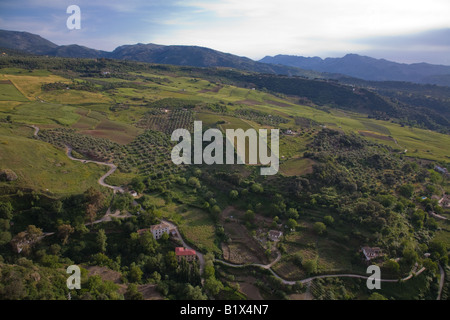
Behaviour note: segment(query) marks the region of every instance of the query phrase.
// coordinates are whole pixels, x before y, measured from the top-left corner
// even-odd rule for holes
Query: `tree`
[[[293,219],[289,219],[287,222],[287,226],[288,226],[290,230],[295,230],[295,229],[298,225],[297,221]]]
[[[320,222],[316,222],[313,226],[313,229],[315,233],[319,235],[323,234],[326,230],[326,225],[324,223]]]
[[[1,231],[0,229],[0,246],[4,245],[11,241],[12,237],[10,232],[8,231]]]
[[[10,202],[8,201],[4,202],[0,202],[0,218],[11,220],[13,216],[12,211],[13,213],[13,208]]]
[[[411,184],[407,184],[400,186],[400,188],[398,190],[399,194],[408,199],[412,197],[414,192],[414,186]]]
[[[133,283],[137,283],[141,282],[142,278],[143,272],[139,266],[137,266],[134,262],[130,265],[130,269],[128,275],[128,280]]]
[[[332,216],[328,215],[324,217],[324,223],[329,226],[333,224],[334,222],[334,218]]]
[[[95,219],[97,214],[97,210],[95,205],[88,203],[86,209],[86,216],[90,222],[92,225]]]
[[[310,275],[316,273],[317,271],[317,260],[315,259],[311,259],[309,260],[305,260],[303,263],[303,267],[307,273],[308,274]]]
[[[122,210],[120,211],[126,210],[130,207],[134,200],[132,195],[128,193],[125,193],[121,194],[117,194],[115,195],[112,207],[115,209]]]
[[[255,213],[251,210],[247,210],[244,215],[244,219],[248,222],[253,222],[255,218]]]
[[[149,231],[145,232],[139,236],[139,242],[141,247],[146,254],[154,254],[159,246],[158,242],[154,239],[153,234]]]
[[[237,190],[231,190],[229,196],[230,198],[234,200],[238,198],[239,194]]]
[[[398,274],[400,269],[400,265],[394,260],[392,259],[390,259],[384,263],[385,266],[390,272],[394,274]]]
[[[213,218],[215,219],[219,218],[218,217],[221,212],[221,210],[219,206],[217,205],[215,205],[211,207],[210,211],[213,215]]]
[[[74,228],[69,224],[63,224],[59,226],[58,227],[58,233],[57,231],[58,237],[60,237],[62,239],[62,243],[64,246],[67,242],[70,235],[71,234],[74,232]]]
[[[101,192],[97,190],[92,187],[91,187],[85,191],[84,196],[87,202],[88,203],[92,204],[96,209],[97,210],[103,206],[103,203],[105,199],[105,197],[102,192]]]
[[[423,261],[423,265],[428,271],[429,272],[434,275],[438,270],[438,264],[430,259],[431,258],[428,258]]]
[[[370,300],[388,300],[388,299],[379,293],[377,292],[373,292],[369,298],[367,299]]]
[[[418,255],[416,251],[412,248],[408,247],[403,250],[403,260],[407,265],[412,266],[418,259]]]
[[[188,185],[192,187],[197,189],[201,187],[200,182],[198,178],[196,177],[190,177],[188,180]]]
[[[294,263],[299,267],[302,267],[303,265],[303,257],[300,252],[298,252],[294,254],[292,258]]]
[[[257,193],[262,193],[264,190],[261,184],[257,183],[254,183],[250,188],[252,192]]]
[[[448,263],[448,257],[447,253],[448,249],[446,245],[443,241],[434,240],[429,243],[429,248],[431,255],[432,260],[443,262],[441,263],[446,264]]]
[[[138,177],[134,177],[131,182],[131,185],[136,192],[138,193],[142,193],[145,189],[145,185],[142,180],[142,179]]]
[[[125,291],[124,298],[127,300],[143,300],[144,298],[141,292],[138,291],[138,288],[136,284],[134,283],[130,283],[127,288],[126,293]]]
[[[296,220],[300,217],[299,216],[297,209],[293,208],[290,208],[288,209],[286,214],[287,218]]]
[[[421,229],[424,225],[424,221],[426,217],[426,215],[424,211],[420,209],[419,209],[414,212],[413,213],[411,218],[413,223],[416,227],[417,229]]]
[[[107,237],[105,233],[104,229],[100,229],[97,234],[96,241],[98,249],[101,253],[105,253],[106,252],[107,242]]]
[[[175,252],[173,251],[169,251],[165,256],[165,261],[167,266],[174,271],[177,268],[178,264],[178,263]]]
[[[209,278],[205,280],[204,287],[210,294],[214,296],[218,294],[224,287],[221,281],[218,280],[214,277],[209,277]]]
[[[88,299],[93,300],[91,299],[106,300],[120,300],[120,294],[118,293],[119,287],[118,285],[109,280],[103,281],[99,275],[95,275],[90,277],[89,277],[86,283],[82,288],[80,292],[82,299]]]
[[[206,295],[202,293],[202,291],[201,287],[197,286],[194,287],[190,284],[188,284],[185,290],[185,295],[187,300],[207,300],[207,296]]]
[[[51,210],[55,213],[58,214],[62,213],[63,209],[63,202],[59,200],[57,200],[53,202],[51,206]]]

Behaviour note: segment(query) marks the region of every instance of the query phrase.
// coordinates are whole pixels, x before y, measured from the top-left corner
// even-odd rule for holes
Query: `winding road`
[[[199,261],[200,271],[201,275],[202,274],[204,269],[205,261],[203,254],[189,246],[184,240],[181,235],[179,231],[177,226],[173,223],[167,220],[163,219],[161,219],[161,222],[163,222],[169,225],[169,229],[175,230],[177,234],[177,237],[181,242],[184,247],[188,249],[193,250],[195,251]]]
[[[242,268],[242,267],[255,266],[261,267],[268,270],[277,278],[281,280],[284,284],[293,285],[298,282],[304,284],[316,279],[334,277],[345,277],[354,278],[369,279],[369,276],[365,276],[356,274],[335,274],[319,275],[296,281],[292,281],[286,280],[282,278],[271,269],[271,266],[277,262],[278,257],[276,260],[271,263],[267,265],[255,264],[233,264],[222,260],[216,259],[216,261],[231,267]],[[415,274],[411,272],[408,276],[401,279],[380,279],[381,282],[393,282],[406,281],[410,279],[415,275],[421,274],[427,268],[423,267]]]
[[[281,258],[281,253],[277,249],[277,257],[270,263],[265,265],[256,263],[248,264],[234,264],[218,259],[213,260],[215,261],[231,267],[239,268],[251,266],[256,266],[270,271],[275,277],[279,279],[285,284],[292,285],[298,282],[305,284],[317,279],[333,277],[344,277],[365,279],[369,279],[369,276],[365,276],[356,274],[335,274],[319,275],[296,281],[290,281],[282,278],[272,270],[272,266],[278,262]],[[115,164],[91,160],[86,160],[75,158],[71,155],[72,149],[70,146],[66,146],[66,153],[69,159],[86,163],[92,163],[109,166],[110,170],[105,174],[99,178],[98,183],[103,186],[114,190],[114,193],[119,192],[123,193],[124,191],[123,187],[109,185],[104,182],[105,179],[114,172],[118,167],[114,165]],[[177,237],[185,248],[194,250],[194,249],[187,244],[182,237],[176,225],[168,220],[162,219],[161,221],[169,225],[170,229],[175,230],[177,235]],[[411,272],[408,276],[401,279],[380,279],[381,282],[395,282],[406,281],[410,279],[415,275],[420,274],[427,268],[423,267],[416,273]],[[445,277],[444,271],[439,264],[440,276],[439,292],[436,300],[440,300]],[[199,260],[200,272],[203,273],[205,262],[203,254],[195,250],[198,258]],[[92,222],[97,223],[111,220],[111,216],[116,216],[118,212],[111,214],[109,207],[107,213],[102,219]],[[39,129],[36,125],[30,125],[35,130],[33,135],[37,136]],[[44,236],[50,235],[54,233],[45,233]]]
[[[107,177],[113,173],[114,173],[117,168],[117,166],[111,163],[97,161],[91,160],[86,160],[75,158],[71,155],[72,149],[71,147],[66,145],[66,153],[70,160],[79,161],[83,163],[93,163],[101,165],[109,166],[110,170],[105,174],[101,177],[99,178],[98,183],[103,186],[114,190],[114,193],[118,192],[123,193],[124,193],[124,189],[122,187],[118,186],[113,186],[105,183],[104,181]]]

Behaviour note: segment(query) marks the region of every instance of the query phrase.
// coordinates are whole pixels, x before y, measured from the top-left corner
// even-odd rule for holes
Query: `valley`
[[[117,272],[122,278],[115,283],[83,272],[83,289],[72,293],[72,299],[131,299],[149,286],[165,299],[292,299],[306,294],[316,299],[367,299],[373,294],[365,285],[367,262],[361,251],[362,246],[381,247],[384,256],[369,262],[381,267],[383,279],[393,281],[378,292],[390,299],[448,299],[449,287],[447,279],[442,292],[438,287],[442,276],[438,268],[444,268],[448,278],[448,249],[450,245],[450,229],[447,220],[434,218],[433,213],[450,219],[450,209],[437,201],[450,193],[449,176],[438,171],[435,166],[449,169],[450,161],[448,128],[421,125],[401,117],[403,111],[375,119],[372,108],[394,107],[389,98],[368,90],[322,80],[301,79],[214,68],[184,67],[107,59],[83,59],[11,55],[0,59],[0,169],[14,172],[15,177],[0,180],[0,270],[3,275],[17,263],[23,275],[33,268],[42,278],[34,284],[24,283],[17,277],[0,287],[0,296],[9,288],[18,299],[65,298],[68,290],[61,285],[66,265],[74,264]],[[202,121],[204,130],[280,128],[280,171],[276,176],[261,177],[258,165],[174,165],[169,154],[175,143],[169,139],[174,129],[183,128],[192,131],[194,119]],[[139,232],[164,219],[175,225],[184,242],[202,255],[203,263],[177,263],[173,249],[183,244],[173,237],[155,240],[151,234]],[[11,244],[20,240],[24,233],[55,232],[41,240],[36,239],[21,253],[11,250]],[[108,210],[118,210],[127,217],[101,220]],[[271,230],[281,233],[279,240],[267,237]],[[335,96],[323,93],[332,86]],[[416,110],[414,106],[402,106],[403,110]],[[355,275],[349,279],[337,275]],[[36,290],[39,282],[45,289]]]

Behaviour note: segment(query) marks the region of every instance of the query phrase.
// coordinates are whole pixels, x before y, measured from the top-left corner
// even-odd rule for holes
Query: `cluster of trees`
[[[160,112],[160,109],[152,109],[142,117],[139,121],[138,126],[144,128],[148,130],[153,130],[163,132],[167,134],[167,135],[171,135],[175,129],[184,128],[192,131],[193,127],[194,119],[194,112],[191,110],[183,108],[175,108],[167,112]]]
[[[234,111],[234,116],[245,119],[251,120],[263,125],[277,126],[281,123],[285,123],[289,122],[289,120],[280,116],[271,114],[257,110],[245,108],[239,108]]]

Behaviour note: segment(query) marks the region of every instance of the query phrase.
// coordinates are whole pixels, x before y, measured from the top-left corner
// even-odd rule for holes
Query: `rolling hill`
[[[345,77],[351,77],[371,81],[404,81],[416,83],[450,86],[450,66],[435,65],[424,63],[404,64],[353,54],[348,54],[341,58],[327,58],[278,55],[273,57],[267,56],[259,61],[203,47],[195,46],[145,44],[121,45],[111,52],[94,49],[74,44],[60,46],[35,34],[24,32],[0,30],[0,48],[16,50],[31,54],[73,58],[106,58],[162,64],[199,67],[222,67],[254,72],[292,76],[299,76],[311,78],[341,79]]]
[[[19,50],[30,54],[43,55],[72,58],[106,58],[137,61],[151,63],[179,65],[183,66],[206,67],[224,67],[257,72],[275,74],[292,75],[310,77],[322,77],[319,72],[306,71],[298,68],[286,66],[268,64],[254,61],[248,58],[226,53],[203,47],[195,46],[180,46],[176,45],[168,46],[153,44],[144,44],[140,43],[132,45],[125,45],[117,47],[114,51],[110,52],[93,49],[74,44],[70,45],[59,46],[35,34],[24,32],[0,30],[0,48]]]
[[[426,83],[448,85],[448,79],[450,75],[450,66],[435,65],[424,63],[406,64],[398,63],[382,59],[377,59],[365,56],[361,56],[356,54],[348,54],[341,58],[330,58],[322,59],[318,57],[309,57],[282,55],[278,55],[273,57],[267,56],[263,58],[260,62],[283,65],[321,72],[330,73],[342,74],[366,80],[379,81],[405,81],[419,83]]]

